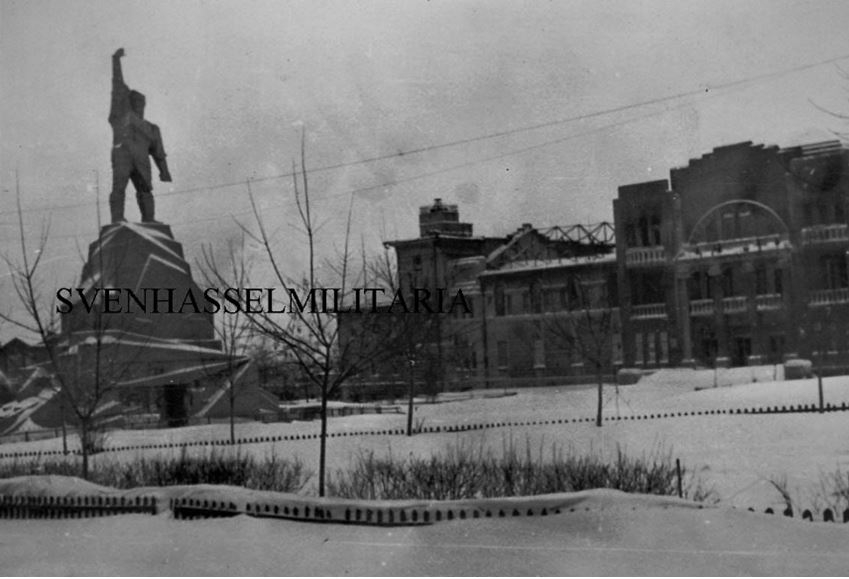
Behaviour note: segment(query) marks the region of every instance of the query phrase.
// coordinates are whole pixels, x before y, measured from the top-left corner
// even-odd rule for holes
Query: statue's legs
[[[116,223],[126,221],[124,216],[125,193],[133,168],[132,161],[122,149],[118,148],[113,148],[111,156],[112,172],[113,177],[112,190],[109,199],[111,218],[112,223]]]
[[[137,191],[136,195],[141,215],[141,222],[154,222],[154,199],[151,191]]]
[[[124,217],[125,192],[129,179],[129,172],[119,170],[113,166],[113,185],[109,200],[111,219],[112,223],[116,223],[126,221]]]
[[[154,222],[154,201],[151,188],[149,181],[141,171],[136,170],[130,175],[136,190],[136,196],[141,216],[141,222]],[[149,176],[149,165],[146,172]]]

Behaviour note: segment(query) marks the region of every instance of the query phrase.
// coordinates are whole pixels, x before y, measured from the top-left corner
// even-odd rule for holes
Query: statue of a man
[[[111,108],[109,118],[109,122],[113,130],[113,146],[111,154],[111,160],[113,172],[113,185],[109,200],[112,223],[125,221],[124,214],[125,191],[128,181],[132,180],[141,214],[142,222],[154,222],[154,202],[152,192],[151,166],[149,156],[153,157],[159,172],[160,181],[170,182],[171,178],[167,165],[165,153],[159,128],[144,119],[145,96],[139,92],[132,90],[124,83],[120,60],[125,54],[123,48],[119,48],[112,56],[113,71]]]

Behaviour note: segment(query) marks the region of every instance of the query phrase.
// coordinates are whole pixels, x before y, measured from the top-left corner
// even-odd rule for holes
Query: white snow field
[[[476,574],[839,574],[849,569],[849,525],[811,522],[746,512],[746,508],[783,510],[783,502],[768,480],[786,477],[788,487],[806,507],[817,507],[815,496],[821,473],[849,470],[849,412],[773,414],[715,414],[634,420],[625,418],[655,414],[818,403],[816,379],[773,383],[774,368],[719,370],[715,389],[713,370],[664,370],[631,386],[605,386],[605,416],[622,420],[606,420],[600,429],[591,422],[514,425],[452,433],[424,433],[412,437],[377,435],[332,437],[328,441],[329,469],[343,468],[357,452],[427,455],[453,444],[485,445],[498,453],[506,441],[550,454],[552,445],[578,453],[614,453],[619,445],[630,455],[672,453],[717,492],[720,506],[700,510],[674,500],[631,496],[608,492],[581,494],[582,508],[557,516],[454,521],[413,528],[378,528],[245,518],[179,522],[163,516],[124,515],[116,518],[62,521],[0,520],[0,571],[7,575],[54,574],[365,574],[369,575]],[[501,389],[446,396],[441,404],[417,404],[415,418],[426,427],[467,424],[522,423],[594,417],[595,387],[552,388],[514,390],[515,395],[499,396]],[[226,423],[166,430],[110,432],[107,446],[227,439]],[[275,453],[280,457],[299,455],[313,470],[317,465],[317,439],[246,444],[217,452]],[[404,413],[331,418],[330,433],[401,429],[407,424]],[[237,437],[252,438],[318,433],[318,421],[273,424],[239,423]],[[824,379],[824,402],[837,406],[849,402],[849,376]],[[61,449],[61,439],[0,445],[0,453]],[[101,453],[94,460],[133,460],[140,456],[181,452],[177,449],[151,449]],[[189,452],[209,452],[208,447],[189,447]]]
[[[126,515],[96,519],[46,520],[0,520],[0,571],[5,575],[172,575],[353,575],[357,576],[622,575],[842,575],[849,566],[849,525],[810,522],[719,507],[698,508],[693,503],[667,498],[600,490],[513,501],[525,507],[557,500],[563,507],[560,514],[498,518],[469,518],[408,527],[384,527],[310,523],[275,519],[259,519],[241,515],[234,518],[186,521],[173,519],[168,515]],[[224,488],[217,492],[238,501],[255,493]],[[71,480],[69,492],[89,491]],[[191,491],[178,487],[170,489],[171,495]]]

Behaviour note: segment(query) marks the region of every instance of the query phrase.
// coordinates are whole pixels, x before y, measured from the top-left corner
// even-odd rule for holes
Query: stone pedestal
[[[218,348],[215,338],[212,314],[194,313],[192,306],[182,307],[188,289],[197,298],[199,309],[204,309],[203,292],[193,280],[190,265],[185,261],[182,245],[175,240],[168,225],[157,223],[123,223],[104,226],[98,239],[90,245],[88,259],[83,268],[79,287],[89,304],[96,303],[89,313],[74,287],[73,310],[62,316],[62,330],[65,335],[91,331],[101,332],[106,331],[124,332],[155,339],[176,340],[189,344],[207,347]],[[120,299],[112,307],[120,313],[101,314],[104,308],[102,288],[116,288],[121,290]],[[142,301],[143,306],[129,297],[125,290],[129,290]]]
[[[223,351],[215,335],[212,313],[204,313],[203,291],[195,282],[180,243],[175,240],[169,226],[161,223],[124,223],[104,226],[97,240],[90,244],[88,258],[82,270],[81,280],[73,290],[72,310],[61,316],[63,338],[67,341],[68,355],[76,356],[84,365],[101,364],[103,378],[109,382],[110,396],[126,407],[136,407],[140,389],[146,392],[146,397],[157,400],[161,420],[170,426],[185,424],[188,418],[188,394],[191,387],[220,382],[231,358]],[[197,298],[197,307],[184,307],[187,291]],[[103,291],[108,287],[119,297],[109,305]],[[128,289],[137,299],[129,298]]]

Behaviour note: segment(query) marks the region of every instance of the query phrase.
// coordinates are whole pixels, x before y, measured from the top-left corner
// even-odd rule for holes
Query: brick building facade
[[[621,187],[614,206],[617,240],[617,256],[626,366],[650,366],[667,363],[652,355],[652,351],[669,350],[669,364],[734,365],[773,363],[800,356],[831,366],[844,365],[849,357],[846,326],[849,303],[846,203],[849,196],[849,150],[837,141],[780,149],[747,142],[719,148],[681,168],[671,170],[670,181],[657,181]]]
[[[670,179],[621,186],[613,203],[614,223],[539,230],[526,223],[507,237],[475,237],[472,224],[460,222],[458,207],[439,201],[421,208],[419,238],[388,242],[395,250],[401,287],[441,287],[464,290],[473,312],[440,318],[436,340],[441,389],[488,386],[506,382],[516,385],[590,381],[598,363],[609,378],[620,367],[653,368],[680,365],[750,365],[803,357],[835,371],[849,366],[849,207],[849,148],[837,141],[783,148],[743,143],[721,147],[670,172]],[[593,335],[591,348],[579,337]]]
[[[596,370],[587,368],[581,350],[600,352],[605,373],[610,373],[621,361],[621,334],[618,317],[616,271],[612,226],[606,223],[591,227],[551,228],[542,232],[525,223],[512,234],[502,237],[474,236],[472,224],[460,222],[458,208],[436,199],[433,205],[420,209],[420,238],[387,243],[396,250],[398,278],[402,287],[415,288],[441,287],[463,291],[471,310],[440,317],[435,334],[441,389],[449,389],[515,383],[533,384],[578,381]],[[599,338],[590,345],[574,338],[583,334],[574,330],[588,327],[599,331]]]

